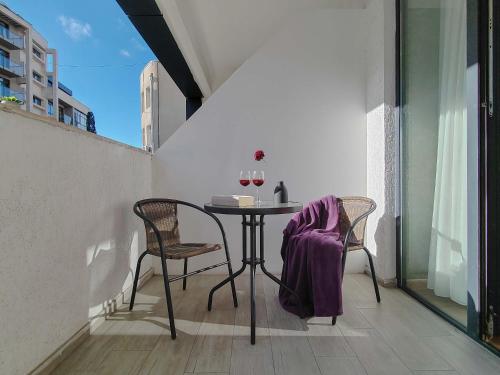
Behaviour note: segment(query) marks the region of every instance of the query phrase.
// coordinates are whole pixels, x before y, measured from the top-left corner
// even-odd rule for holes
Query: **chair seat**
[[[353,251],[363,249],[364,245],[363,241],[361,240],[351,240],[347,248],[347,251]]]
[[[169,259],[183,259],[207,253],[215,251],[222,249],[222,246],[219,244],[197,243],[182,243],[168,246],[165,249],[165,256]],[[152,255],[160,256],[159,247],[155,247],[154,249],[148,249]]]

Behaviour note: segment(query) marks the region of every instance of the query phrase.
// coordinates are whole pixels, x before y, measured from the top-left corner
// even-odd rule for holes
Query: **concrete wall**
[[[26,374],[90,321],[99,315],[108,301],[130,286],[138,253],[145,245],[143,225],[132,213],[132,205],[137,200],[151,195],[151,157],[144,152],[71,127],[63,126],[44,118],[22,112],[10,113],[0,109],[0,258],[0,374]],[[150,260],[145,260],[144,273],[151,265]]]
[[[185,36],[180,31],[179,24],[182,23],[199,62],[200,66],[213,93],[248,59],[278,31],[291,16],[297,13],[321,9],[361,9],[366,7],[367,0],[248,0],[244,1],[224,0],[156,0],[172,31],[185,59],[193,72],[195,79],[199,77],[198,70],[192,68],[196,65],[189,53]],[[175,8],[179,14],[180,21],[174,19]],[[204,90],[204,85],[197,81],[203,93],[208,97]],[[176,3],[176,7],[171,6],[172,2]]]
[[[366,156],[367,174],[367,195],[376,201],[378,208],[369,218],[366,231],[368,248],[374,256],[377,277],[385,282],[392,282],[396,276],[396,224],[395,220],[397,208],[398,161],[397,157],[398,143],[397,108],[395,108],[395,16],[395,0],[372,0],[367,7],[367,26],[368,30],[366,44],[366,99],[367,152]]]
[[[160,125],[158,137],[160,146],[182,125],[185,123],[186,117],[186,99],[175,83],[162,65],[158,61],[157,66],[157,75],[158,79],[157,84],[153,91],[154,95],[154,99],[153,103],[154,107],[153,114],[157,111]]]
[[[272,192],[278,180],[284,180],[289,190],[289,199],[307,202],[327,194],[348,195],[366,195],[366,174],[365,29],[365,10],[324,10],[307,12],[293,19],[250,58],[215,92],[193,116],[166,141],[153,157],[153,195],[165,197],[174,197],[202,205],[214,194],[244,193],[254,194],[254,188],[242,188],[238,183],[240,169],[263,169],[267,176],[262,191],[264,199],[272,199]],[[266,232],[266,264],[271,271],[280,273],[282,265],[279,253],[282,237],[282,231],[291,216],[267,217]],[[215,226],[210,219],[181,212],[181,235],[184,241],[200,240],[220,241]],[[228,235],[230,250],[234,263],[239,266],[241,257],[241,218],[221,216]],[[365,264],[364,254],[358,253],[348,254],[348,271],[361,272]],[[268,154],[266,163],[258,164],[253,161],[253,151],[260,147]],[[215,261],[212,256],[197,260],[197,265]],[[173,267],[174,272],[180,270],[180,265]]]

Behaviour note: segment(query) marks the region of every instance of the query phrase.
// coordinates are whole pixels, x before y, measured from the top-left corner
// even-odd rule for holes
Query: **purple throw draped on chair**
[[[281,280],[299,295],[304,309],[302,314],[295,297],[282,287],[279,292],[279,300],[284,309],[296,315],[317,316],[337,316],[342,314],[342,254],[343,246],[340,231],[338,203],[336,197],[328,196],[315,201],[311,202],[300,212],[294,215],[284,231],[284,235],[281,253],[284,262]]]

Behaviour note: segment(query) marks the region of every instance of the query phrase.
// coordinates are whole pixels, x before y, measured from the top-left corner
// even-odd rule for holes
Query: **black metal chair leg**
[[[332,319],[332,325],[335,325],[337,320],[337,316],[333,316]]]
[[[166,296],[167,307],[171,334],[171,338],[175,340],[176,338],[176,331],[174,319],[172,302],[170,289],[169,285],[168,274],[166,263],[166,260],[163,254],[161,254],[162,271],[164,283],[165,292]]]
[[[369,251],[366,247],[363,247],[363,248],[367,255],[369,260],[371,274],[374,286],[377,301],[379,304],[381,300],[380,297],[378,285],[376,277],[375,270],[371,253]]]
[[[342,280],[344,275],[345,270],[346,258],[347,254],[347,250],[345,247],[342,254]]]
[[[188,258],[185,258],[184,260],[184,264],[183,275],[185,276],[187,274],[187,270]],[[187,278],[186,276],[183,280],[183,290],[186,290]]]
[[[130,303],[129,308],[129,312],[133,309],[138,282],[139,278],[141,263],[144,256],[148,254],[148,251],[146,251],[142,253],[138,259],[136,267],[136,271],[135,273],[133,286]]]

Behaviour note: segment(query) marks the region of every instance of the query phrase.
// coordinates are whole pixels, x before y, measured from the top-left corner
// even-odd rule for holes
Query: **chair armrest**
[[[220,230],[222,236],[224,247],[227,252],[228,246],[227,248],[227,243],[225,231],[222,224],[217,216],[201,207],[189,202],[182,201],[176,200],[168,200],[169,202],[190,207],[203,213],[204,213],[212,218],[217,224]]]

